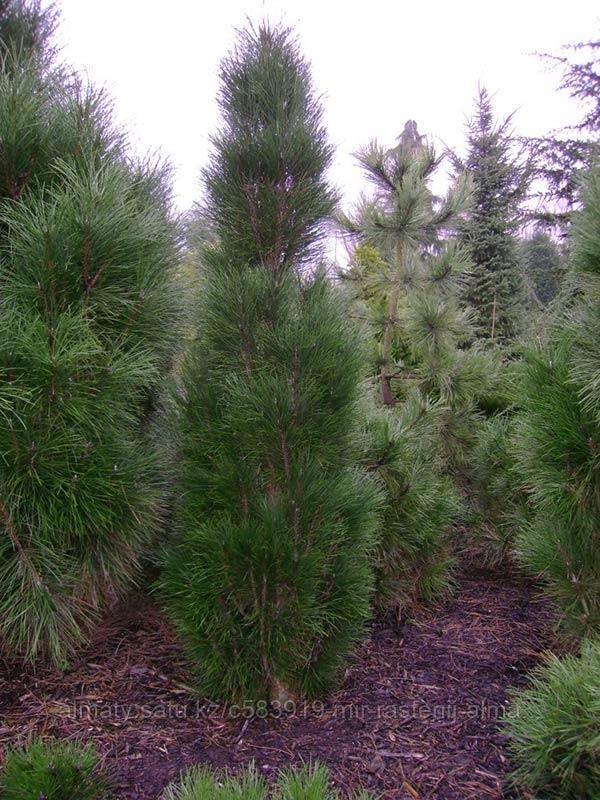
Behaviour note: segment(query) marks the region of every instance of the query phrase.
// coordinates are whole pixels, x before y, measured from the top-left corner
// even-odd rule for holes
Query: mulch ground
[[[378,623],[347,674],[340,692],[325,703],[310,703],[287,712],[249,717],[245,708],[226,709],[196,700],[169,625],[152,600],[135,598],[104,623],[84,657],[67,675],[45,670],[32,674],[17,664],[0,661],[0,749],[16,746],[35,733],[94,742],[115,785],[117,800],[157,800],[164,786],[186,766],[199,762],[237,770],[252,761],[269,778],[281,767],[317,759],[329,767],[335,785],[349,792],[363,785],[383,798],[398,800],[484,800],[512,796],[503,788],[510,765],[497,724],[506,708],[508,688],[525,684],[525,675],[553,645],[551,613],[530,584],[470,569],[462,578],[458,594],[444,606],[423,612],[409,624],[394,628]]]

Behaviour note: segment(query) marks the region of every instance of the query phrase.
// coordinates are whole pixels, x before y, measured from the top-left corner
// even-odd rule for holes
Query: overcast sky
[[[129,129],[134,146],[142,151],[158,149],[172,161],[176,171],[175,198],[183,211],[200,195],[199,173],[209,154],[208,138],[218,121],[215,99],[218,62],[234,41],[234,28],[244,25],[245,19],[283,21],[297,30],[305,56],[311,61],[316,88],[323,96],[326,122],[337,153],[332,178],[341,189],[347,206],[362,189],[362,178],[351,153],[374,137],[391,146],[408,118],[416,119],[420,132],[458,149],[464,144],[464,124],[479,82],[495,94],[495,105],[501,116],[516,110],[515,125],[519,133],[537,135],[577,119],[577,108],[567,96],[556,91],[558,77],[531,53],[535,51],[556,51],[565,43],[599,38],[600,14],[594,0],[507,0],[503,2],[418,0],[363,0],[357,4],[330,0],[160,0],[61,0],[62,20],[59,35],[65,60],[108,89],[114,97],[119,120]]]

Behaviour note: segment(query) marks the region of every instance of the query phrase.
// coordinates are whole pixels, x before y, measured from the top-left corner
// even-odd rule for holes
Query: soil
[[[66,674],[48,670],[35,673],[14,662],[0,661],[0,751],[24,743],[31,734],[91,741],[100,754],[118,800],[156,800],[167,783],[194,762],[237,770],[252,762],[269,778],[288,765],[317,759],[329,767],[333,782],[345,795],[363,786],[386,800],[483,800],[513,797],[505,787],[510,765],[498,724],[507,707],[508,689],[526,683],[526,674],[554,644],[552,612],[529,583],[471,569],[462,576],[457,595],[442,606],[420,612],[408,625],[377,624],[346,675],[341,691],[329,700],[278,710],[261,709],[253,717],[241,706],[230,708],[201,702],[194,694],[170,626],[153,599],[133,596],[104,622],[84,657]]]

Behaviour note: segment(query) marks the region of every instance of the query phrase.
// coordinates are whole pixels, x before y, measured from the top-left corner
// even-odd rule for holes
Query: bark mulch
[[[383,797],[398,800],[484,800],[511,796],[502,788],[510,766],[497,722],[506,709],[507,688],[524,684],[526,673],[553,644],[551,613],[530,584],[470,569],[461,579],[458,595],[443,606],[421,612],[411,623],[396,628],[378,624],[345,677],[341,692],[324,703],[309,703],[289,711],[249,717],[246,709],[206,705],[195,698],[170,626],[152,599],[135,597],[104,622],[84,657],[67,675],[48,670],[32,673],[16,663],[0,662],[0,753],[37,733],[94,742],[113,781],[117,800],[156,800],[166,784],[186,766],[199,762],[237,770],[251,761],[269,778],[282,766],[318,759],[329,767],[335,784],[347,792],[363,786]]]

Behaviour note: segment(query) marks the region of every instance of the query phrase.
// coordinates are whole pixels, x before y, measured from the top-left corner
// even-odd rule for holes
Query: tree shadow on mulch
[[[481,800],[511,796],[503,788],[510,767],[497,721],[506,712],[507,688],[525,684],[527,672],[553,644],[551,612],[528,583],[470,569],[461,579],[458,594],[444,606],[422,612],[411,623],[396,630],[378,623],[345,678],[341,691],[329,700],[273,711],[265,709],[250,717],[247,709],[206,704],[195,698],[170,626],[152,599],[135,597],[104,622],[84,656],[67,675],[52,671],[32,672],[15,663],[0,662],[0,749],[15,746],[34,734],[74,738],[94,743],[113,781],[117,800],[156,800],[166,784],[186,766],[199,762],[236,770],[251,761],[269,778],[281,767],[317,759],[329,767],[335,784],[348,791],[364,786],[382,797],[397,800]]]

